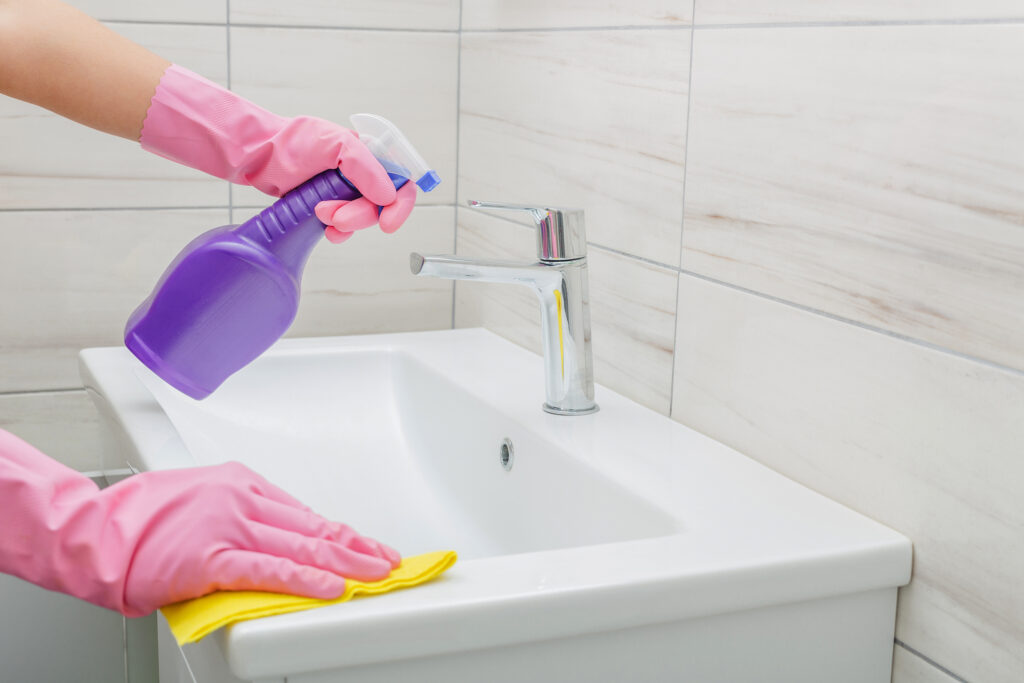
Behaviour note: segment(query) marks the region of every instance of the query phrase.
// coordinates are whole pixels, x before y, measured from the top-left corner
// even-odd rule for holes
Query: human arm
[[[279,196],[321,171],[337,167],[363,196],[355,200],[320,202],[316,208],[317,217],[328,226],[326,236],[334,242],[344,241],[355,231],[379,223],[383,231],[389,233],[398,229],[412,210],[416,196],[416,185],[410,181],[397,191],[384,169],[354,132],[323,119],[307,116],[281,117],[176,64],[170,66],[162,77],[151,102],[140,137],[143,149],[236,183],[251,185],[271,195]]]
[[[346,526],[323,518],[239,463],[137,474],[101,491],[91,480],[53,460],[10,433],[0,430],[0,570],[49,589],[63,592],[131,616],[142,616],[161,606],[218,590],[262,590],[333,599],[344,591],[344,577],[369,580],[384,578],[401,559],[395,551],[357,533]]]
[[[0,0],[0,93],[50,109],[60,115],[105,132],[141,142],[144,149],[187,166],[236,183],[251,185],[277,197],[321,171],[338,167],[364,196],[352,202],[324,202],[316,208],[329,240],[340,243],[356,231],[379,223],[385,232],[395,232],[410,214],[416,199],[415,185],[409,182],[397,193],[384,170],[352,131],[315,116],[280,117],[226,89],[160,57],[59,0]]]
[[[75,8],[56,0],[0,0],[0,93],[41,106],[67,118],[102,131],[137,141],[147,109],[159,81],[170,62],[111,30]]]

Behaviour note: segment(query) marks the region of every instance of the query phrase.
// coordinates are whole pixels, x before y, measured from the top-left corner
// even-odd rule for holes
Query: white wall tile
[[[672,349],[674,340],[676,271],[593,247],[589,252],[591,314],[594,330],[595,377],[597,381],[660,413],[668,414],[671,396]]]
[[[526,287],[494,283],[455,281],[455,328],[484,327],[538,354],[542,353],[540,310],[537,296]],[[530,229],[500,218],[463,207],[457,207],[458,225],[457,254],[462,257],[532,263],[536,261],[536,241]],[[539,380],[539,391],[543,392],[543,376]]]
[[[144,151],[137,143],[93,130],[35,106],[9,98],[0,98],[0,127],[4,132],[4,144],[0,146],[0,209],[35,208],[147,206],[209,206],[227,203],[227,183]],[[226,83],[226,29],[217,27],[166,25],[111,24],[113,29],[153,51],[222,84]]]
[[[276,0],[233,0],[230,4],[231,22],[246,24],[295,25],[365,28],[439,30],[458,30],[460,0],[292,0],[283,3]]]
[[[970,681],[1024,679],[1024,650],[1019,645],[1024,626],[1024,594],[1018,589],[1024,570],[1024,505],[1019,490],[1024,471],[1019,445],[1024,442],[1024,375],[961,358],[686,275],[680,281],[673,417],[818,491],[906,534],[915,545],[914,579],[900,594],[897,638]]]
[[[600,249],[591,249],[588,255],[590,274],[590,306],[592,323],[594,327],[594,377],[598,382],[625,395],[655,411],[668,416],[672,395],[672,350],[675,339],[677,271]]]
[[[693,0],[635,0],[631,2],[609,3],[596,3],[585,0],[560,0],[556,3],[545,0],[521,0],[513,3],[502,0],[464,0],[462,10],[462,26],[463,30],[486,29],[567,27],[657,26],[680,26],[690,24],[693,12]]]
[[[0,391],[79,387],[76,354],[82,347],[120,345],[127,316],[148,294],[170,261],[193,236],[228,222],[227,210],[204,210],[49,212],[0,212],[0,287],[6,292],[19,292],[0,299]],[[373,228],[338,246],[325,241],[315,250],[307,266],[299,315],[289,335],[296,336],[445,328],[451,324],[451,283],[415,279],[408,271],[409,251],[451,251],[453,240],[454,211],[451,207],[418,207],[401,230],[390,237]],[[25,221],[32,220],[33,232],[27,237],[22,228]],[[236,220],[249,218],[243,210],[236,210]]]
[[[0,391],[79,387],[76,354],[82,347],[120,345],[127,316],[148,295],[161,273],[183,246],[195,235],[228,222],[227,209],[215,210],[0,212],[0,290],[6,293],[0,300]]]
[[[585,208],[589,241],[671,265],[678,265],[690,31],[624,30],[604,31],[474,33],[462,35],[459,197]]]
[[[101,470],[101,445],[104,441],[97,413],[85,390],[62,392],[36,392],[24,394],[0,394],[0,427],[22,438],[49,456],[76,470],[92,472]]]
[[[102,20],[202,23],[225,23],[227,15],[227,0],[177,0],[173,2],[156,2],[149,0],[66,0],[72,5],[93,17]]]
[[[325,240],[312,254],[304,275],[300,311],[287,336],[319,336],[451,328],[452,316],[452,285],[449,281],[412,276],[409,266],[409,253],[415,251],[426,253],[450,252],[454,243],[454,207],[422,206],[416,208],[402,228],[388,236],[375,227],[362,231],[340,245],[333,245]]]
[[[1024,192],[1024,69],[1024,25],[967,25],[709,30],[695,32],[683,254],[684,269],[1016,368],[1024,368]]]
[[[455,193],[456,89],[458,66],[458,36],[454,33],[438,33],[249,28],[231,28],[232,90],[283,116],[312,115],[347,125],[351,113],[370,112],[385,116],[398,125],[443,179],[436,191],[420,196],[420,204],[453,204]],[[234,187],[234,205],[265,206],[268,198],[251,187]]]
[[[696,0],[695,20],[696,24],[727,24],[805,22],[950,20],[1024,17],[1024,9],[1018,0],[975,0],[971,2],[955,0],[779,0],[769,3],[758,0]]]
[[[121,23],[115,22],[105,22],[110,28],[169,60],[199,73],[206,78],[221,85],[227,85],[227,31],[225,27]]]
[[[0,574],[0,659],[3,663],[3,677],[4,681],[31,683],[77,681],[125,683],[124,655],[122,645],[122,617],[118,614],[69,596],[43,589],[11,576]]]
[[[897,644],[894,649],[892,683],[956,683],[957,680],[905,648]]]
[[[662,413],[667,413],[669,407],[677,272],[601,249],[591,248],[588,252],[593,349],[596,381]],[[456,327],[484,326],[537,353],[541,353],[540,310],[536,295],[526,287],[490,283],[460,282],[456,285]],[[462,256],[531,263],[536,261],[535,238],[531,229],[473,210],[459,208],[458,254]],[[539,398],[543,397],[543,380],[538,379]]]

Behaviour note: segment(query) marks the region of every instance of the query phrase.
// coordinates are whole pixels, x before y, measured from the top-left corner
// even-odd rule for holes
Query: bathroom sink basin
[[[599,413],[564,418],[543,412],[543,360],[483,329],[350,337],[283,340],[201,403],[164,385],[123,348],[88,349],[81,353],[82,377],[115,440],[104,467],[151,470],[241,461],[328,517],[343,521],[407,554],[456,549],[460,561],[439,580],[413,589],[315,610],[239,623],[182,650],[196,680],[322,681],[487,680],[692,680],[889,681],[896,587],[908,583],[911,551],[908,539],[761,466],[743,455],[598,385]]]

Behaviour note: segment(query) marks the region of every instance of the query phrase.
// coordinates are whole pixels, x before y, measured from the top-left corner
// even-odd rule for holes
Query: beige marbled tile
[[[95,18],[108,21],[136,21],[202,23],[225,23],[227,18],[227,0],[177,0],[173,2],[157,2],[134,0],[66,0],[72,5]]]
[[[494,283],[455,281],[454,324],[456,328],[484,327],[538,354],[542,354],[542,347],[539,303],[536,295],[528,288]],[[462,257],[532,263],[537,260],[535,238],[529,228],[463,207],[457,207],[457,254]],[[543,393],[543,377],[539,377],[539,391]]]
[[[693,0],[637,0],[627,3],[596,3],[585,0],[560,0],[556,2],[541,0],[521,0],[517,2],[508,2],[504,0],[470,0],[462,4],[462,30],[524,28],[642,26],[684,26],[690,24],[693,13]]]
[[[617,391],[650,408],[664,414],[669,413],[675,319],[675,293],[678,273],[669,269],[592,246],[589,252],[591,314],[594,332],[596,381]]]
[[[678,265],[690,31],[643,30],[468,33],[462,36],[459,189],[459,199],[481,199],[580,207],[586,209],[588,238],[595,243],[673,266]]]
[[[432,205],[453,204],[455,196],[456,105],[458,62],[458,35],[453,33],[329,30],[286,28],[231,28],[231,83],[234,91],[283,116],[314,115],[348,126],[351,113],[368,112],[380,114],[397,124],[443,179],[439,188],[420,197],[419,204]],[[234,187],[234,204],[242,206],[265,206],[266,196],[249,187]]]
[[[332,245],[325,240],[313,253],[305,270],[300,311],[287,336],[320,336],[407,331],[450,328],[452,321],[452,283],[438,279],[414,277],[410,272],[409,255],[412,251],[429,253],[450,252],[454,243],[455,211],[453,207],[422,206],[415,209],[401,229],[389,236],[375,228],[362,231],[341,245]]]
[[[676,279],[675,271],[591,246],[588,252],[588,263],[595,381],[655,410],[668,414],[670,398]],[[537,353],[541,354],[540,310],[536,295],[527,287],[463,281],[456,284],[456,327],[485,327]],[[536,262],[535,239],[531,229],[474,210],[459,208],[458,252],[459,256],[530,262]],[[538,377],[538,400],[543,398],[543,377]]]
[[[436,30],[458,30],[460,0],[351,0],[340,2],[336,0],[293,0],[283,3],[276,0],[233,0],[230,4],[230,21],[235,24],[297,25],[365,28]]]
[[[76,354],[82,347],[120,345],[127,316],[146,297],[173,256],[195,235],[228,222],[227,208],[218,210],[72,211],[0,212],[0,316],[0,392],[79,387]]]
[[[1024,597],[1019,580],[1024,574],[1024,503],[1019,491],[1024,471],[1019,445],[1024,442],[1024,374],[976,362],[686,275],[680,283],[672,417],[733,447],[792,478],[907,535],[915,545],[913,582],[900,592],[896,638],[969,681],[1020,680],[1024,675]]]
[[[71,391],[0,394],[0,427],[22,438],[50,457],[76,470],[93,472],[101,469],[101,450],[104,439],[98,415],[85,390]]]
[[[13,99],[0,97],[0,127],[3,131],[3,143],[0,147],[0,209],[36,208],[209,206],[227,203],[227,183],[142,150],[138,143],[96,131],[58,116],[44,109]],[[111,28],[159,54],[222,84],[226,83],[226,29],[204,26],[122,24],[110,23]]]
[[[79,387],[76,354],[83,347],[121,345],[124,325],[130,313],[149,293],[163,271],[184,245],[201,232],[228,223],[227,210],[205,210],[42,212],[0,212],[0,289],[8,293],[0,299],[0,392]],[[321,335],[445,328],[451,325],[451,285],[447,282],[418,280],[408,272],[408,252],[452,249],[455,212],[451,207],[418,207],[400,231],[388,237],[374,228],[338,246],[324,241],[312,254],[303,279],[303,296],[291,336]],[[33,232],[24,231],[24,222],[31,220]],[[241,221],[249,217],[238,210],[235,218]]]
[[[695,32],[682,268],[1021,370],[1024,364],[1024,173],[1024,25],[912,26],[708,30]]]
[[[957,680],[898,644],[894,648],[892,683],[956,683]]]
[[[976,0],[969,2],[958,0],[782,0],[769,3],[758,0],[696,0],[694,18],[695,24],[732,24],[806,22],[955,20],[1017,18],[1024,16],[1024,8],[1018,0]]]

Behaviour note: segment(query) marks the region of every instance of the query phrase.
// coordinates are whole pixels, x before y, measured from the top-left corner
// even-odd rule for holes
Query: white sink
[[[107,467],[152,470],[240,460],[328,517],[344,521],[410,555],[440,549],[456,549],[461,560],[439,580],[417,588],[321,609],[240,623],[180,651],[162,635],[161,666],[168,672],[173,657],[201,683],[244,680],[301,682],[466,681],[889,681],[897,587],[910,581],[911,547],[906,538],[760,466],[746,457],[603,387],[596,390],[599,413],[565,418],[544,413],[542,359],[482,329],[353,337],[284,340],[201,403],[169,389],[121,347],[82,351],[81,373],[115,440]],[[506,439],[512,444],[511,469],[503,467]]]

